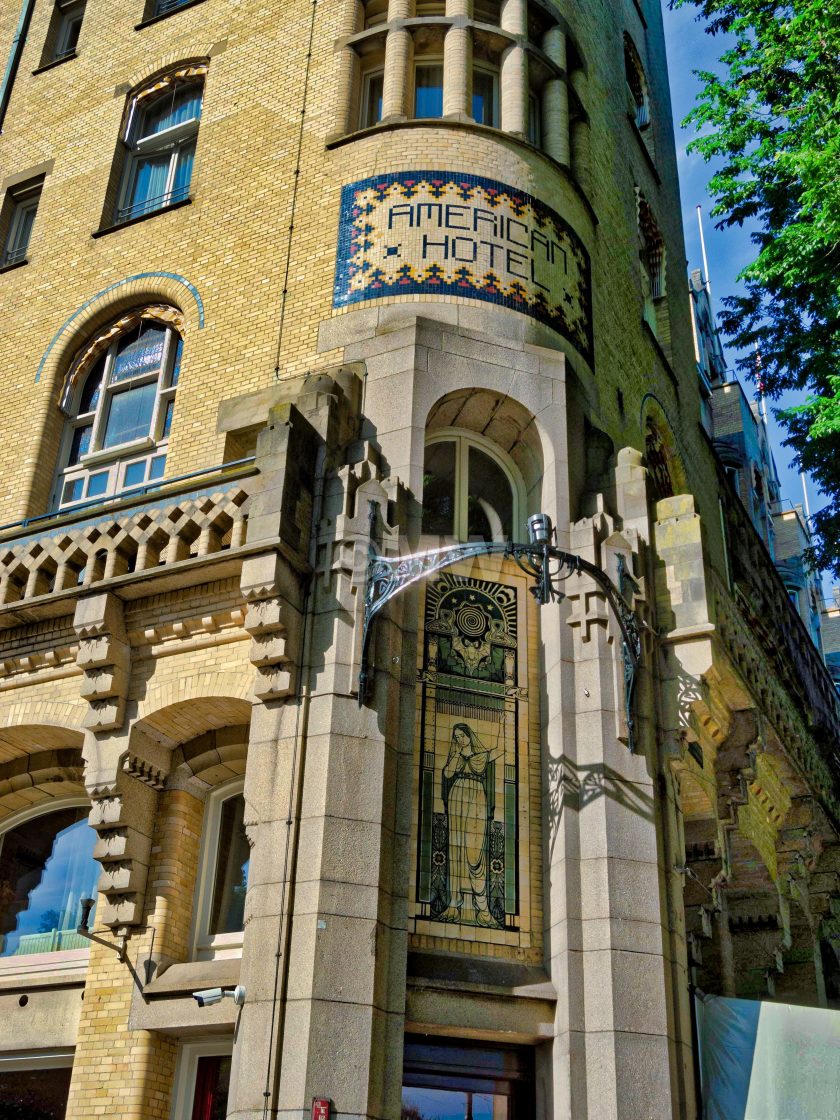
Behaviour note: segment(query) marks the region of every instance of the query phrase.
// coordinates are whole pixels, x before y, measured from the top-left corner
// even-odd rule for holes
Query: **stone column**
[[[528,128],[528,101],[529,95],[527,55],[524,44],[527,33],[527,0],[504,0],[501,12],[501,28],[519,39],[507,48],[502,57],[500,77],[501,127],[506,132],[527,136]]]
[[[587,192],[591,187],[591,146],[589,122],[586,118],[578,114],[570,123],[570,161],[572,170],[580,186]],[[569,79],[572,90],[576,93],[582,105],[586,106],[586,80],[582,70],[574,70]]]
[[[547,154],[563,165],[568,166],[570,161],[570,131],[568,91],[566,70],[567,66],[566,36],[559,26],[555,26],[545,33],[543,40],[543,48],[546,54],[563,72],[562,76],[555,77],[546,82],[542,94],[542,145]]]
[[[443,93],[443,116],[472,117],[472,32],[461,20],[448,29],[444,42]],[[446,0],[446,16],[468,18],[471,14],[472,0]]]
[[[337,135],[343,135],[359,128],[360,105],[360,84],[361,80],[359,56],[351,46],[344,46],[340,53],[340,68],[336,101],[336,116],[335,127]],[[344,0],[341,23],[339,34],[341,38],[351,36],[364,28],[364,6],[361,0]]]
[[[382,114],[383,121],[392,118],[403,118],[411,114],[409,93],[412,86],[413,39],[410,31],[401,27],[395,27],[388,31],[386,40]],[[414,10],[414,0],[389,0],[388,16],[389,22],[410,18]]]

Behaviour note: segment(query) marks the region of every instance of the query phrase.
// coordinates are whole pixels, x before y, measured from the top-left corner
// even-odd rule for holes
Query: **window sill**
[[[205,0],[187,0],[187,2],[166,12],[151,16],[139,22],[134,29],[138,31],[155,24],[185,10],[196,6]]]
[[[156,447],[156,442],[149,437],[144,437],[130,442],[105,449],[101,449],[82,456],[74,466],[78,469],[96,467],[100,464],[121,461],[143,451],[151,450]]]
[[[193,202],[191,198],[186,198],[170,205],[109,226],[103,227],[92,232],[91,237],[96,239],[156,217],[162,214],[168,213],[189,205]]]
[[[73,50],[38,67],[32,71],[32,75],[36,76],[53,69],[66,62],[76,59],[78,56],[78,52]]]
[[[6,273],[22,267],[30,262],[25,257],[23,260],[17,261],[0,267],[0,274]]]
[[[0,989],[13,987],[19,989],[24,981],[27,989],[34,987],[62,985],[77,982],[83,982],[89,961],[89,949],[83,948],[56,952],[34,954],[0,959]]]

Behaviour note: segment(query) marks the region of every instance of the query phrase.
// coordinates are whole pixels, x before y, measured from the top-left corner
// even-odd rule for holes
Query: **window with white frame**
[[[500,542],[513,539],[513,528],[519,523],[522,504],[517,472],[504,454],[490,442],[473,433],[447,429],[435,433],[427,442],[424,463],[423,509],[422,530],[424,534],[458,539],[462,541],[477,540]]]
[[[476,66],[473,70],[472,97],[472,116],[476,123],[494,127],[499,127],[499,86],[498,71],[485,66]]]
[[[229,1091],[232,1043],[230,1037],[183,1043],[180,1050],[174,1087],[171,1120],[215,1120],[226,1116]]]
[[[365,71],[363,78],[360,127],[365,128],[372,127],[378,123],[382,118],[384,72],[382,68]]]
[[[84,16],[86,4],[85,0],[73,0],[73,2],[57,4],[58,14],[58,21],[53,58],[57,60],[75,53],[77,47]]]
[[[244,923],[244,910],[250,859],[250,847],[245,831],[243,785],[241,781],[227,784],[210,793],[206,803],[195,916],[194,939],[196,956],[203,959],[240,954]]]
[[[67,801],[63,805],[44,811],[41,807],[15,816],[6,823],[0,836],[0,973],[54,969],[58,963],[87,962],[89,942],[76,932],[81,916],[81,899],[96,898],[100,866],[92,856],[97,835],[88,823],[89,804],[81,801]]]
[[[65,508],[81,503],[114,496],[154,483],[163,476],[180,370],[182,347],[180,316],[167,307],[150,307],[123,317],[90,342],[72,367],[62,403],[68,415],[52,507]]]
[[[202,107],[203,85],[207,67],[200,65],[184,68],[156,80],[132,97],[124,132],[126,155],[124,174],[114,221],[121,223],[168,207],[188,199]]]
[[[5,267],[20,263],[26,260],[28,249],[45,178],[41,176],[36,179],[10,189],[5,200],[2,226],[5,231],[2,254],[0,258],[0,267]]]

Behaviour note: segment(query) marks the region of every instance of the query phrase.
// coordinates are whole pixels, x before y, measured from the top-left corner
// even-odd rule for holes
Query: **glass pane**
[[[0,1073],[0,1120],[62,1120],[65,1116],[72,1068],[20,1070]]]
[[[109,482],[110,472],[107,470],[91,475],[89,478],[87,490],[87,498],[93,498],[106,494],[109,488]]]
[[[423,503],[422,532],[442,536],[453,536],[455,531],[455,476],[456,446],[453,440],[428,445],[425,453]]]
[[[510,480],[500,466],[487,455],[475,447],[469,447],[468,490],[468,539],[481,538],[488,541],[512,540],[513,496]]]
[[[8,242],[6,248],[6,254],[21,260],[28,247],[37,211],[39,197],[19,203],[12,217]]]
[[[528,140],[537,147],[541,142],[541,103],[539,97],[533,93],[529,95],[528,110]]]
[[[103,448],[109,448],[148,436],[153,412],[157,385],[154,381],[137,387],[114,393],[111,399],[103,442]]]
[[[146,109],[140,134],[145,137],[157,134],[178,124],[201,117],[202,87],[195,85],[174,86]]]
[[[67,481],[64,485],[61,498],[61,503],[65,504],[77,501],[81,499],[83,492],[84,478],[77,478]]]
[[[163,204],[171,157],[170,153],[146,157],[137,157],[135,164],[134,178],[131,192],[126,204],[120,213],[136,216]]]
[[[132,463],[125,468],[123,479],[123,486],[127,488],[139,485],[145,481],[147,464],[146,460]]]
[[[244,827],[244,799],[240,794],[226,800],[222,805],[209,935],[241,931],[243,927],[244,905],[248,877],[250,850]]]
[[[415,116],[421,118],[434,118],[441,117],[443,113],[443,69],[441,65],[417,66],[415,73]]]
[[[72,466],[79,462],[79,459],[90,450],[91,437],[92,433],[92,425],[85,425],[76,429],[73,434],[68,462],[68,466]]]
[[[371,127],[380,121],[382,117],[383,79],[383,73],[378,73],[369,76],[366,83],[365,117],[362,123],[362,127]]]
[[[75,933],[81,914],[79,900],[84,897],[95,897],[100,867],[92,857],[97,835],[87,822],[87,809],[81,807],[66,809],[28,821],[3,835],[0,856],[0,956],[20,955],[88,947],[87,940]]]
[[[132,332],[120,341],[112,370],[109,377],[109,386],[133,377],[158,373],[162,364],[167,331],[159,325],[144,322],[137,333]]]
[[[191,1120],[226,1120],[231,1064],[231,1058],[222,1056],[205,1056],[198,1059],[197,1066],[195,1092]]]
[[[165,470],[166,460],[166,455],[160,455],[152,458],[149,474],[149,480],[152,481],[162,478]]]
[[[182,200],[188,196],[196,146],[195,139],[180,147],[177,157],[175,176],[169,201],[174,202]]]
[[[454,1089],[439,1089],[402,1087],[402,1120],[509,1120],[508,1097],[489,1093],[465,1091]]]
[[[99,401],[99,393],[107,354],[103,353],[97,360],[85,380],[80,399],[78,414],[82,415],[94,411]]]
[[[163,424],[161,438],[166,438],[169,436],[174,412],[174,400],[169,398],[165,403]]]
[[[496,116],[495,95],[496,83],[495,76],[487,71],[479,70],[474,70],[473,79],[472,116],[477,123],[492,126],[497,124]]]
[[[183,341],[180,336],[176,336],[176,344],[170,383],[173,387],[177,385],[179,380],[183,346]]]

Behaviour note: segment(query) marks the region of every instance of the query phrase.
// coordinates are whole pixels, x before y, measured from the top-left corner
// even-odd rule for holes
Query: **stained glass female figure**
[[[503,746],[494,752],[486,748],[468,724],[460,722],[453,727],[451,743],[447,759],[442,771],[442,798],[448,824],[448,877],[449,905],[440,920],[473,922],[485,926],[497,926],[488,906],[488,889],[489,839],[495,804],[495,760],[504,750]]]

